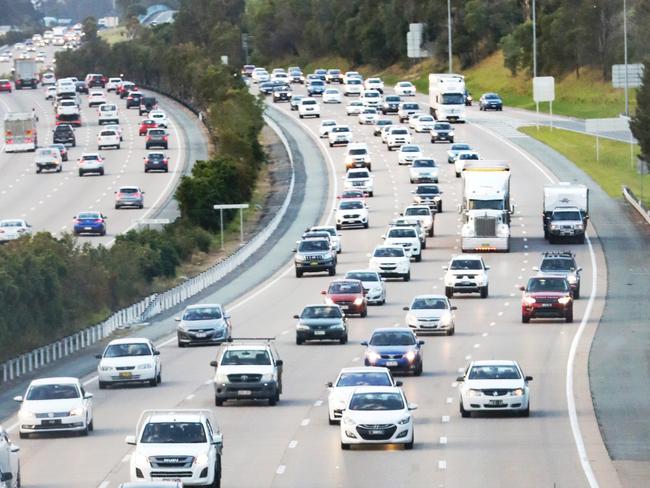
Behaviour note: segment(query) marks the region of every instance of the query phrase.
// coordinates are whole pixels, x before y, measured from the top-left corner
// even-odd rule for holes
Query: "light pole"
[[[537,41],[536,36],[537,38],[536,31],[536,0],[532,0],[532,18],[533,40],[533,77],[537,77]]]
[[[626,0],[623,0],[623,19],[624,41],[624,58],[625,80],[624,92],[625,98],[625,115],[629,116],[628,76],[628,53],[627,30],[627,17]]]
[[[449,73],[451,74],[453,71],[452,44],[452,32],[451,9],[451,0],[447,0],[448,20],[448,57]]]

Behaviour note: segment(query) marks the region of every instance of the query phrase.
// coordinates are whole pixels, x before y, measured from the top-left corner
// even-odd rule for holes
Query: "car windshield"
[[[385,99],[386,102],[394,103],[399,102],[401,100],[399,96],[387,96]]]
[[[414,310],[429,309],[443,310],[448,309],[446,300],[439,298],[416,298],[410,308]]]
[[[353,85],[360,85],[362,83],[361,80],[354,78],[348,80],[348,84]]]
[[[260,349],[244,350],[246,349],[229,349],[224,354],[220,364],[225,366],[228,365],[271,365],[271,359],[268,351]]]
[[[429,116],[420,116],[418,119],[418,121],[423,122],[431,122],[434,120],[433,117]]]
[[[531,278],[528,283],[527,290],[528,292],[561,291],[568,291],[569,288],[568,283],[565,278]]]
[[[454,259],[451,263],[450,270],[479,270],[483,269],[481,261],[477,259]]]
[[[146,444],[178,444],[207,443],[204,427],[200,422],[153,422],[147,424],[144,428],[140,442]]]
[[[445,123],[436,123],[434,127],[435,130],[451,130],[451,126],[449,124]]]
[[[442,105],[464,105],[465,101],[465,96],[461,93],[448,93],[442,95]]]
[[[402,87],[410,87],[413,85],[409,82],[401,82],[397,84],[399,85],[397,86]]]
[[[419,194],[438,194],[439,192],[439,187],[436,185],[422,185],[417,187],[416,193]]]
[[[429,168],[436,167],[436,164],[434,160],[430,159],[416,159],[413,163],[413,167],[420,168]]]
[[[364,94],[365,99],[366,98],[375,98],[379,97],[379,93],[375,92],[368,92]]]
[[[479,380],[518,379],[522,378],[517,367],[513,365],[483,365],[479,366],[473,366],[469,372],[468,379],[473,380]]]
[[[352,396],[349,406],[349,410],[358,411],[379,411],[402,410],[404,409],[404,403],[402,397],[399,393],[394,393],[357,393]]]
[[[165,131],[163,130],[155,130],[149,129],[148,134],[151,135],[160,136],[165,135]]]
[[[350,172],[347,174],[347,178],[350,179],[359,179],[368,178],[369,176],[369,174],[365,172]]]
[[[190,308],[186,310],[182,318],[185,321],[214,320],[222,318],[221,308],[217,307],[198,307],[196,308]]]
[[[414,229],[410,228],[393,228],[395,229],[390,229],[387,237],[392,238],[417,238],[417,235]]]
[[[388,126],[393,124],[393,122],[391,120],[381,119],[376,122],[377,127],[378,126]]]
[[[380,279],[377,273],[371,272],[349,272],[346,274],[346,278],[351,279],[355,279],[359,280],[363,282],[379,282]]]
[[[360,148],[356,149],[350,149],[349,152],[350,155],[364,155],[368,153],[367,149],[363,148]]]
[[[362,209],[364,208],[364,204],[362,202],[358,201],[342,201],[339,205],[339,209],[343,210],[358,209]]]
[[[407,110],[419,110],[419,106],[418,104],[410,103],[405,103],[404,105],[403,103],[403,108]]]
[[[390,133],[398,135],[403,135],[408,134],[408,131],[405,129],[395,129]]]
[[[543,260],[540,269],[543,271],[567,271],[574,270],[576,267],[573,259],[563,258],[547,258]]]
[[[86,220],[101,219],[101,215],[97,213],[91,212],[83,212],[85,213],[81,213],[78,215],[78,219],[82,220]]]
[[[576,211],[562,211],[560,212],[554,212],[553,215],[552,220],[557,221],[578,221],[582,220],[580,212]]]
[[[350,131],[349,127],[345,127],[337,126],[339,127],[334,127],[332,130],[332,132],[337,133],[350,132]]]
[[[335,387],[371,386],[392,386],[392,382],[390,376],[384,372],[352,372],[348,373],[342,373],[339,378]]]
[[[335,89],[328,89],[323,93],[328,94],[339,94],[339,91]]]
[[[498,95],[494,94],[486,94],[485,97],[485,99],[492,100],[498,100],[500,99]]]
[[[407,346],[416,344],[416,340],[414,334],[409,331],[383,331],[379,332],[376,332],[372,337],[369,344],[373,346]]]
[[[76,385],[72,384],[50,384],[46,385],[32,385],[26,395],[26,400],[30,401],[51,400],[57,400],[74,399],[80,397],[80,392]]]
[[[128,344],[115,344],[109,345],[104,353],[104,357],[109,358],[137,356],[147,356],[151,355],[151,351],[148,345],[143,343],[132,343]]]
[[[330,284],[328,288],[328,294],[355,294],[363,292],[362,288],[361,283],[354,282],[350,281],[351,282],[335,282]]]
[[[316,319],[337,318],[341,318],[342,314],[340,308],[337,306],[314,306],[312,307],[306,307],[301,314],[301,318],[306,319]]]
[[[456,151],[456,152],[460,151],[469,150],[471,149],[469,145],[465,144],[455,144],[451,146],[451,151]]]
[[[428,208],[409,208],[407,209],[406,210],[405,215],[410,216],[429,216],[430,212]]]
[[[404,257],[404,252],[402,248],[379,248],[374,251],[374,257]]]
[[[320,86],[320,87],[324,86],[324,82],[321,80],[313,80],[311,83],[312,86]]]
[[[299,251],[304,253],[305,252],[321,252],[330,250],[330,244],[325,240],[302,240],[299,245]]]
[[[417,146],[402,146],[401,151],[402,152],[420,152],[420,148]]]
[[[0,227],[6,228],[13,227],[23,227],[24,225],[23,221],[17,220],[3,220],[5,221],[0,221]]]

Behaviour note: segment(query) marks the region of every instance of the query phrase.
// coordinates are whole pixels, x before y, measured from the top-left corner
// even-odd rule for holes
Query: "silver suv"
[[[566,278],[571,288],[574,300],[580,298],[581,272],[582,268],[578,266],[575,260],[575,254],[569,250],[554,252],[546,252],[542,253],[542,261],[539,267],[532,268],[541,275],[550,276],[560,276]]]

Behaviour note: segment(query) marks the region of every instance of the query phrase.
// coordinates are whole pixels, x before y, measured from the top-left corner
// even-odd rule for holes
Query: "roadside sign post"
[[[621,132],[629,129],[629,117],[617,117],[613,118],[585,119],[585,131],[595,136],[596,140],[596,158],[599,163],[600,160],[599,136],[601,133],[614,132]],[[633,139],[630,140],[631,148],[632,165],[633,163],[633,157],[634,151],[633,146],[634,142]]]
[[[160,218],[158,219],[139,219],[135,222],[140,226],[162,225],[166,225],[170,223],[170,219]]]
[[[240,241],[243,245],[244,240],[243,237],[243,210],[249,208],[249,204],[214,204],[213,208],[220,211],[220,231],[221,249],[224,250],[224,237],[223,214],[223,210],[240,209]]]
[[[641,86],[642,82],[644,67],[642,63],[629,64],[618,64],[612,65],[612,86],[615,88],[623,88],[625,92],[625,115],[629,117],[629,96],[628,92],[629,88],[637,88]]]
[[[553,115],[552,108],[552,104],[555,98],[555,84],[554,77],[548,76],[544,77],[533,77],[533,97],[536,104],[537,124],[537,130],[539,130],[539,102],[549,102],[550,106],[550,123],[551,131],[553,128],[553,123],[552,119]]]

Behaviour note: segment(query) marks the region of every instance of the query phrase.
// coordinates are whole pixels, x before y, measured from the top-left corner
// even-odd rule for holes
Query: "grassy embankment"
[[[100,37],[103,39],[109,44],[115,44],[115,43],[128,40],[126,36],[126,26],[118,26],[98,31],[99,38]]]

